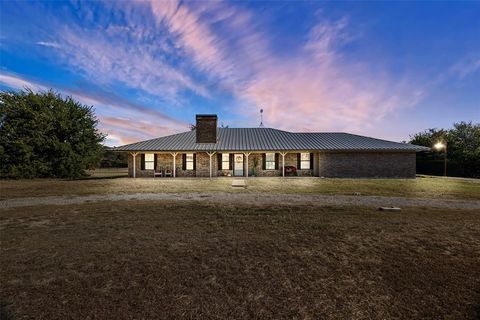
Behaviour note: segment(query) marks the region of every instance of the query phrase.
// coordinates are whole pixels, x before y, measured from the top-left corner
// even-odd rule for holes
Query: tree
[[[127,154],[122,152],[114,152],[112,148],[105,146],[104,148],[104,152],[100,165],[101,168],[124,168],[128,167],[128,163]]]
[[[417,145],[432,147],[437,141],[446,142],[448,152],[447,157],[453,166],[458,166],[455,171],[459,173],[459,175],[471,177],[480,177],[480,124],[474,124],[471,122],[460,122],[454,124],[452,129],[448,130],[442,129],[431,129],[412,135],[410,142]],[[440,152],[431,152],[418,155],[417,160],[423,161],[428,160],[428,161],[437,159]]]
[[[91,169],[98,165],[103,153],[102,143],[106,137],[97,129],[98,121],[93,111],[93,107],[81,104],[70,97],[65,98],[53,91],[34,93],[30,88],[16,92],[12,91],[1,91],[0,99],[0,178],[26,178],[43,177],[76,178],[83,176],[86,169]]]

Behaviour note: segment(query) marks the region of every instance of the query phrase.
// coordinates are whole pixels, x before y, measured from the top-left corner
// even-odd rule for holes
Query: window
[[[149,153],[145,154],[145,167],[144,165],[145,170],[154,170],[154,154],[147,154]]]
[[[193,170],[194,168],[194,154],[186,154],[186,170]]]
[[[228,170],[230,167],[230,154],[228,153],[222,153],[222,156],[221,161],[222,159],[221,168],[223,170]]]
[[[310,153],[301,153],[300,156],[300,169],[310,169]]]
[[[265,156],[266,157],[265,162],[265,168],[268,170],[274,170],[275,168],[275,153],[266,153]]]

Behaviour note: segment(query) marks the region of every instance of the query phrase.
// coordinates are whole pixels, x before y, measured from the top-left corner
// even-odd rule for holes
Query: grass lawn
[[[201,203],[170,203],[125,201],[92,203],[80,205],[32,207],[13,210],[0,210],[1,255],[0,294],[5,313],[13,318],[61,319],[70,318],[82,319],[169,318],[235,319],[248,318],[403,319],[478,319],[480,315],[480,216],[477,212],[422,208],[408,208],[398,213],[387,213],[361,207],[266,206],[216,205]]]
[[[92,179],[72,181],[40,179],[32,180],[20,180],[0,181],[0,200],[22,197],[101,194],[135,193],[140,192],[210,192],[291,193],[348,194],[359,192],[364,195],[434,198],[480,200],[480,181],[438,178],[396,179],[336,179],[304,178],[279,178],[248,178],[248,189],[231,189],[232,178],[203,179],[141,178]]]

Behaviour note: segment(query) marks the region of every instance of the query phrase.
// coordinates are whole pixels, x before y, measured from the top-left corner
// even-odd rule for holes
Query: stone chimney
[[[217,143],[217,115],[209,114],[197,114],[196,117],[196,143]]]

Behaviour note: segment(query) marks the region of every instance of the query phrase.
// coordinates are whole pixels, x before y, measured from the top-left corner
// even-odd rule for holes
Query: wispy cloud
[[[218,11],[225,11],[224,17],[229,17],[221,27],[229,29],[231,39],[225,40],[211,28],[207,19],[202,19],[202,14],[206,15],[210,13],[209,9],[196,10],[188,8],[186,4],[169,2],[170,6],[165,6],[161,3],[153,2],[152,9],[159,23],[165,23],[176,36],[177,45],[190,53],[196,65],[211,77],[220,77],[223,86],[231,90],[236,97],[244,102],[240,114],[254,117],[260,107],[266,111],[266,121],[269,125],[292,130],[352,130],[360,132],[370,129],[395,110],[415,105],[424,96],[424,90],[411,79],[393,79],[384,74],[377,74],[369,68],[368,63],[352,62],[344,58],[340,48],[354,38],[348,31],[348,18],[331,21],[319,15],[318,23],[312,26],[306,41],[297,51],[293,57],[286,57],[278,54],[269,47],[269,36],[254,28],[256,24],[253,20],[258,18],[232,6],[215,6],[215,16],[222,16]],[[295,121],[291,121],[293,114]]]
[[[23,78],[22,76],[14,74],[0,74],[0,83],[8,87],[15,89],[22,89],[29,88],[35,91],[45,91],[51,88],[66,96],[71,96],[81,102],[88,105],[93,105],[96,109],[100,122],[100,129],[105,133],[115,138],[107,138],[107,143],[111,144],[117,141],[117,145],[164,135],[176,133],[182,131],[187,130],[188,124],[177,120],[156,110],[152,110],[141,105],[118,96],[114,94],[92,86],[83,86],[80,88],[70,88],[54,86],[29,79]],[[115,117],[110,115],[115,113]]]
[[[462,79],[466,77],[479,71],[480,71],[480,57],[467,57],[456,63],[451,69],[452,72],[458,75],[459,78]]]
[[[54,42],[43,41],[39,41],[37,42],[36,43],[36,44],[41,46],[48,47],[56,48],[60,48],[60,45],[58,43]]]
[[[196,83],[192,78],[166,63],[161,56],[156,57],[149,49],[141,45],[118,42],[98,37],[94,37],[90,34],[83,34],[67,31],[62,34],[62,38],[64,50],[62,52],[68,63],[98,82],[106,84],[120,82],[128,86],[142,90],[150,94],[155,95],[168,102],[175,103],[182,99],[180,94],[185,90],[189,90],[201,95],[207,95],[207,91],[201,85]]]
[[[46,89],[48,88],[43,85],[36,82],[24,79],[16,75],[12,74],[9,74],[4,73],[0,74],[0,83],[10,88],[17,89],[24,89],[29,88],[36,91],[41,91],[48,90]]]

